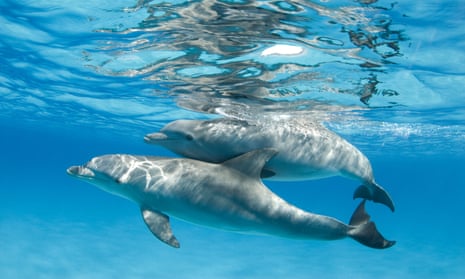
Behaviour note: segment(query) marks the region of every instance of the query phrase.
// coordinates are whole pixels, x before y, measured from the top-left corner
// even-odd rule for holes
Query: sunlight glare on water
[[[462,119],[464,103],[460,89],[465,83],[462,73],[460,44],[454,43],[464,33],[457,23],[460,19],[450,5],[442,7],[383,1],[356,2],[334,1],[276,1],[210,1],[140,1],[132,4],[125,1],[105,1],[88,3],[60,2],[4,2],[2,42],[4,82],[1,88],[3,103],[3,114],[35,119],[34,114],[53,122],[53,115],[62,115],[74,123],[113,123],[131,131],[145,126],[158,127],[163,122],[182,117],[195,118],[206,112],[239,117],[255,117],[265,110],[274,115],[296,113],[332,120],[327,125],[358,142],[352,121],[356,119],[362,120],[366,134],[387,135],[393,130],[411,130],[410,134],[429,134],[433,139],[442,137],[440,131],[463,138],[463,127],[444,125],[436,122]],[[451,26],[443,36],[431,13],[436,13],[445,18],[444,26]],[[418,121],[417,113],[427,117],[425,127],[412,125]],[[247,98],[247,110],[238,111],[229,108],[239,106]],[[355,112],[326,115],[335,108]],[[12,100],[22,103],[21,110],[13,109]],[[462,147],[459,140],[453,144],[456,150]],[[443,57],[445,52],[457,54]],[[14,55],[19,49],[22,55]]]

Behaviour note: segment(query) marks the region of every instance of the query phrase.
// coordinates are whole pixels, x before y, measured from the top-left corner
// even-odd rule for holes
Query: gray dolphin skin
[[[178,154],[186,157],[204,161],[218,163],[255,149],[266,148],[275,148],[279,153],[266,164],[262,173],[262,178],[285,181],[316,179],[338,175],[358,180],[363,184],[355,190],[353,198],[361,198],[384,204],[394,211],[394,204],[388,193],[375,182],[371,165],[368,159],[354,146],[336,134],[319,124],[303,120],[267,121],[266,123],[224,118],[210,120],[179,120],[169,123],[158,132],[146,135],[144,139],[147,143],[160,145]]]
[[[369,247],[382,249],[392,246],[396,242],[386,240],[377,230],[364,208],[365,201],[361,202],[348,225],[333,218],[304,211],[288,203],[276,195],[261,182],[260,173],[266,162],[277,153],[272,149],[262,149],[249,152],[219,164],[199,161],[191,159],[139,156],[119,154],[96,157],[82,166],[72,166],[66,171],[72,176],[93,184],[106,191],[126,198],[137,203],[140,207],[144,221],[150,230],[156,237],[170,246],[178,248],[180,244],[174,235],[169,221],[171,216],[201,225],[237,232],[265,234],[298,239],[334,240],[349,237]]]

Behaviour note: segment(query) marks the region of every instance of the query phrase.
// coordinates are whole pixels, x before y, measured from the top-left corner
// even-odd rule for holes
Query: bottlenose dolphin
[[[67,169],[68,174],[93,184],[104,190],[136,202],[140,207],[144,221],[153,234],[162,241],[176,248],[180,246],[178,241],[172,232],[168,216],[173,216],[193,223],[237,232],[266,234],[299,239],[311,239],[332,240],[350,237],[367,246],[380,249],[392,246],[395,242],[386,240],[377,230],[364,208],[364,200],[355,212],[349,226],[333,218],[304,211],[286,202],[262,184],[260,177],[261,170],[267,161],[277,153],[273,149],[262,149],[249,152],[220,164],[211,163],[189,159],[125,155],[119,154],[96,157],[82,166],[74,166]]]
[[[282,121],[250,121],[222,118],[211,120],[179,120],[171,122],[162,128],[160,132],[146,135],[144,140],[148,143],[161,145],[182,156],[199,160],[218,163],[255,149],[266,148],[275,148],[279,153],[266,164],[262,173],[262,178],[286,181],[299,180],[308,180],[340,175],[358,180],[363,183],[354,193],[354,198],[361,198],[384,204],[394,211],[394,204],[388,193],[375,182],[371,165],[366,156],[350,143],[321,125],[316,123],[298,119]]]

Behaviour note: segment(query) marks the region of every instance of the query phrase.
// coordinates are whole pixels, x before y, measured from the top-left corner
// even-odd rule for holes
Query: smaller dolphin
[[[160,132],[146,135],[144,139],[147,143],[161,145],[178,154],[190,158],[210,162],[218,163],[255,149],[266,148],[275,148],[279,153],[266,164],[262,173],[262,178],[282,181],[303,180],[308,180],[340,175],[358,180],[363,183],[354,193],[354,198],[361,198],[384,204],[394,211],[394,204],[388,193],[375,182],[371,165],[366,156],[351,144],[336,134],[319,124],[299,119],[292,119],[284,121],[250,121],[222,118],[211,120],[179,120],[171,122],[162,128]]]
[[[262,149],[249,152],[220,164],[210,163],[189,159],[123,155],[119,154],[96,157],[82,166],[74,166],[67,169],[68,174],[93,184],[104,190],[136,202],[140,207],[144,221],[150,230],[157,238],[173,247],[181,247],[173,233],[169,221],[170,215],[193,223],[232,231],[248,233],[259,233],[299,239],[311,239],[332,240],[350,237],[367,246],[378,249],[391,247],[395,242],[386,240],[377,230],[364,208],[363,200],[353,215],[349,226],[333,218],[304,211],[288,203],[279,197],[262,184],[260,177],[261,170],[267,161],[276,154],[276,150]]]

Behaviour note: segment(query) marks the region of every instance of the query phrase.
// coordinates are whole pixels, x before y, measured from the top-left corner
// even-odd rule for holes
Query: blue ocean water
[[[271,278],[461,278],[465,273],[465,224],[465,99],[464,4],[460,1],[320,1],[214,1],[94,1],[87,3],[72,1],[19,1],[1,0],[0,5],[0,130],[0,278]],[[383,235],[398,242],[387,250],[369,249],[350,239],[329,242],[293,240],[269,236],[246,235],[201,227],[172,218],[172,227],[183,248],[173,249],[154,238],[143,223],[137,205],[69,177],[65,169],[107,152],[176,156],[163,148],[145,144],[142,137],[177,119],[205,119],[215,117],[231,117],[245,119],[306,118],[320,122],[352,143],[367,155],[373,166],[377,182],[388,190],[397,206],[394,214],[379,204],[367,203],[367,209]],[[297,182],[264,182],[276,193],[298,207],[347,222],[359,201],[352,200],[352,192],[358,185],[356,181],[335,177],[321,180]]]

